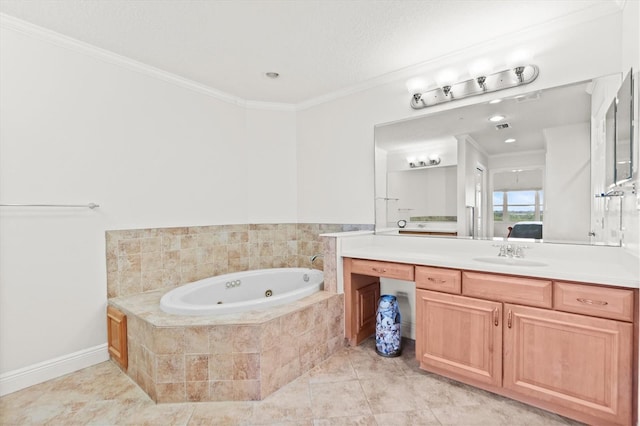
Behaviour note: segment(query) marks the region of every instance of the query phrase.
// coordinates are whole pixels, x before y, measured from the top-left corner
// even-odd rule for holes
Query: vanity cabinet
[[[638,290],[538,278],[359,259],[344,258],[345,308],[345,333],[351,344],[357,344],[374,333],[376,304],[379,296],[379,276],[416,281],[416,357],[422,369],[436,373],[590,424],[631,426],[636,419],[638,328]]]

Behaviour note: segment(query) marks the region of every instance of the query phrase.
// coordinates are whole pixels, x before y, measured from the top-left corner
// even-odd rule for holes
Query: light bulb
[[[532,61],[533,56],[531,52],[525,49],[519,49],[511,54],[507,59],[507,66],[510,68],[516,68],[516,67],[529,65]]]
[[[458,74],[455,70],[451,69],[445,69],[439,73],[436,77],[436,81],[439,87],[451,86],[455,83],[457,78],[458,78]]]
[[[424,93],[427,89],[427,83],[425,79],[418,77],[409,79],[406,83],[407,91],[412,95],[419,93]]]
[[[483,76],[485,77],[491,73],[493,69],[493,64],[487,59],[479,59],[471,64],[468,68],[469,73],[472,78],[475,78]]]

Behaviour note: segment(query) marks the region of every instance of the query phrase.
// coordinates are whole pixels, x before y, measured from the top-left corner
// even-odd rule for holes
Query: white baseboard
[[[8,372],[0,375],[0,396],[6,395],[14,392],[79,370],[109,360],[107,345],[106,343],[60,357]]]
[[[401,333],[403,337],[409,338],[415,340],[416,336],[415,335],[415,330],[416,324],[413,322],[409,322],[401,321]]]

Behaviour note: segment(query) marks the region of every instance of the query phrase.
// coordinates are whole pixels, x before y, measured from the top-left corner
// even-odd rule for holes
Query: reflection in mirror
[[[425,115],[417,118],[376,126],[375,130],[376,218],[376,232],[395,235],[402,233],[454,236],[461,238],[515,238],[525,227],[529,230],[524,238],[544,238],[544,242],[590,243],[592,194],[591,181],[591,95],[595,82],[586,81],[578,83],[480,103]],[[430,158],[440,157],[442,161],[438,164],[410,167]],[[398,229],[397,220],[407,220],[406,227]]]
[[[615,148],[614,155],[615,173],[613,182],[617,185],[621,184],[631,179],[633,167],[632,162],[632,141],[633,133],[632,129],[633,123],[633,71],[631,70],[623,82],[615,101]]]

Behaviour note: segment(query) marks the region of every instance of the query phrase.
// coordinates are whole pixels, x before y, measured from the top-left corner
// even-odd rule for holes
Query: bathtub
[[[239,272],[216,276],[193,282],[171,290],[162,296],[160,303],[161,311],[172,314],[198,316],[203,315],[229,314],[262,309],[285,304],[303,298],[323,289],[323,272],[318,270],[305,268],[273,268]]]

